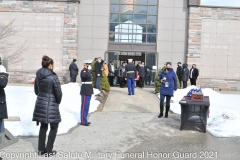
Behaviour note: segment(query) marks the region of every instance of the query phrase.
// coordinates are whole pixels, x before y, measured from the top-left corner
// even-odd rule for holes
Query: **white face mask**
[[[91,70],[92,68],[90,64],[88,67],[88,70]]]

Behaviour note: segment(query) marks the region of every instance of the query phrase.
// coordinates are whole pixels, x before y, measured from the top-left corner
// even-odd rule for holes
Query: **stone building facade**
[[[10,82],[21,83],[30,83],[34,81],[35,77],[35,73],[37,69],[41,67],[41,58],[43,55],[47,55],[53,59],[55,64],[55,70],[58,75],[60,80],[62,83],[67,82],[69,78],[68,67],[71,62],[73,58],[77,58],[78,34],[78,3],[57,2],[37,1],[8,1],[6,2],[0,3],[0,17],[1,23],[6,23],[14,19],[15,22],[11,25],[15,25],[18,31],[19,24],[20,26],[19,32],[14,36],[17,41],[23,41],[26,36],[27,38],[27,48],[22,55],[22,59],[19,63],[9,64],[8,69],[9,67],[10,78],[9,76]],[[47,36],[49,38],[42,39]],[[26,31],[24,35],[23,31]]]
[[[239,29],[240,25],[240,9],[236,8],[198,7],[189,7],[189,36],[188,43],[187,64],[197,64],[200,71],[200,78],[198,81],[199,85],[204,88],[214,88],[224,90],[228,90],[239,91],[240,89],[240,47],[239,48],[240,33]]]

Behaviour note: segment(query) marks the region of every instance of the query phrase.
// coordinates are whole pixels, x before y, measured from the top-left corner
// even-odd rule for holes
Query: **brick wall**
[[[240,67],[239,63],[240,57],[239,51],[240,52],[239,42],[240,34],[239,30],[240,24],[240,9],[228,8],[216,8],[194,7],[189,7],[189,26],[188,47],[187,62],[190,66],[195,63],[200,71],[200,76],[197,82],[200,87],[205,88],[214,88],[223,90],[227,90],[240,91]]]
[[[64,15],[63,26],[63,36],[61,42],[62,40],[62,49],[60,49],[60,52],[62,52],[62,68],[61,72],[57,73],[60,79],[61,83],[66,83],[69,78],[68,67],[70,63],[71,63],[73,58],[77,58],[77,51],[78,23],[78,3],[55,2],[28,1],[12,1],[14,2],[0,3],[0,12],[29,13],[60,13]],[[23,70],[21,71],[11,71],[10,69],[10,82],[25,83],[30,83],[34,80],[36,71],[32,72],[27,72]]]

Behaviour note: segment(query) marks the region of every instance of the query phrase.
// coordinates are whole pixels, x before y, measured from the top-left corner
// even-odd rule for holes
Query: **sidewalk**
[[[192,156],[196,155],[196,158],[188,158],[191,159],[209,159],[203,156],[213,155],[211,159],[227,160],[225,159],[237,160],[240,156],[239,147],[240,143],[239,138],[216,138],[208,133],[203,133],[196,131],[186,130],[180,131],[180,115],[170,113],[168,118],[157,118],[159,111],[159,101],[153,93],[153,89],[151,88],[137,89],[134,96],[127,95],[127,88],[124,89],[116,87],[112,87],[104,109],[102,112],[95,112],[90,115],[89,120],[92,123],[90,127],[80,126],[79,125],[72,129],[68,134],[58,135],[55,142],[54,149],[58,151],[56,157],[50,159],[63,159],[71,159],[75,160],[80,159],[161,159],[176,159],[177,156],[186,157],[178,159],[184,159],[191,153]],[[19,142],[5,148],[1,150],[1,153],[11,153],[22,152],[26,154],[37,151],[38,137],[20,137]],[[38,157],[36,158],[28,158],[31,159],[49,159],[49,158]],[[17,158],[21,159],[25,158]]]

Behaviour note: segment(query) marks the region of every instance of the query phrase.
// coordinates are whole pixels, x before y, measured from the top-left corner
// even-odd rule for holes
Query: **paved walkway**
[[[123,89],[115,87],[112,89],[103,111],[92,113],[89,118],[92,123],[90,127],[81,126],[77,126],[74,128],[67,134],[57,136],[54,149],[58,151],[57,156],[50,159],[71,159],[75,160],[80,159],[87,159],[89,154],[91,153],[90,159],[123,159],[148,159],[178,159],[187,159],[217,159],[224,160],[228,159],[235,160],[239,159],[240,155],[240,138],[216,138],[208,133],[203,133],[195,131],[186,130],[180,131],[180,115],[170,113],[169,118],[158,118],[159,101],[153,93],[153,89],[149,88],[143,89],[136,89],[136,94],[133,96],[127,96],[127,89]],[[38,141],[37,137],[24,137],[19,139],[19,142],[12,145],[1,150],[1,153],[11,153],[22,152],[26,155],[37,150],[37,145]],[[36,159],[49,159],[47,158],[37,157]],[[33,158],[28,158],[32,160]]]

